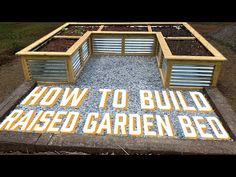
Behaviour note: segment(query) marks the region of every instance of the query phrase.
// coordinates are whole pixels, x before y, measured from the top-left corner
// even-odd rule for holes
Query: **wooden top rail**
[[[50,34],[53,34],[49,36],[50,35],[46,36],[49,37],[49,38],[44,38],[40,40],[35,42],[34,45],[31,45],[17,53],[16,55],[25,56],[39,56],[43,57],[50,56],[54,56],[63,57],[61,56],[67,57],[73,55],[73,54],[92,34],[99,34],[104,35],[102,34],[109,35],[149,35],[154,35],[157,33],[153,32],[124,32],[102,31],[87,31],[81,38],[73,36],[71,38],[79,38],[79,40],[72,45],[66,52],[48,52],[36,51],[38,52],[32,51],[28,51],[26,50],[31,50],[44,42],[58,32],[58,29],[56,32]],[[63,38],[63,36],[56,36],[56,38]],[[65,38],[69,38],[71,37],[69,36],[65,36]]]
[[[221,57],[213,56],[185,56],[171,55],[173,56],[169,56],[165,59],[172,60],[180,60],[178,61],[182,60],[197,61],[205,61],[212,62],[221,61],[225,61],[226,59]]]
[[[98,30],[98,31],[102,31],[102,30],[104,26],[105,25],[101,25]]]
[[[70,25],[155,25],[162,24],[160,25],[167,24],[178,24],[176,25],[180,24],[178,25],[184,24],[184,22],[69,22],[65,24]]]
[[[82,37],[80,36],[65,36],[55,35],[57,36],[53,36],[53,38],[62,38],[69,39],[67,38],[72,39],[78,39]]]
[[[166,39],[175,40],[187,40],[184,38],[181,39],[177,38],[165,38],[162,34],[161,32],[157,32],[157,38],[159,42],[161,49],[162,47],[163,54],[165,59],[170,60],[179,60],[200,61],[213,61],[211,62],[220,61],[224,61],[227,59],[221,55],[221,56],[214,55],[216,53],[212,52],[210,52],[215,56],[192,56],[174,55],[172,54],[166,42]],[[199,41],[202,45],[206,47],[205,44],[206,46],[205,42],[199,40]],[[193,38],[189,38],[188,40],[195,39]]]
[[[88,31],[81,37],[77,37],[79,40],[72,45],[66,52],[43,52],[39,51],[35,52],[36,51],[22,51],[17,53],[17,55],[26,56],[38,56],[45,57],[49,56],[62,57],[67,57],[72,55],[76,50],[78,48],[90,37],[91,33],[92,32]],[[69,36],[56,36],[56,38],[70,38]],[[76,37],[72,37],[72,38],[76,38]],[[46,41],[45,39],[44,43]],[[35,45],[34,47],[36,47]],[[31,48],[30,50],[32,50]]]
[[[166,42],[164,37],[161,32],[157,32],[156,35],[156,36],[161,48],[162,48],[162,53],[163,51],[164,58],[166,58],[166,59],[172,56],[172,54]]]
[[[89,38],[92,32],[91,31],[87,31],[82,37],[69,48],[66,53],[70,55],[71,55],[75,52],[76,52],[77,49]]]
[[[183,22],[111,22],[107,23],[99,22],[92,22],[88,23],[86,22],[82,23],[76,22],[68,22],[59,27],[53,31],[41,38],[30,45],[26,47],[20,51],[15,54],[18,55],[30,55],[34,54],[29,51],[31,50],[44,42],[56,34],[64,28],[70,25],[149,25],[166,24],[183,24]],[[38,55],[45,55],[42,53]],[[103,28],[99,28],[100,31]],[[145,33],[149,33],[151,32],[147,32]],[[49,55],[51,55],[50,53]],[[59,55],[61,55],[60,53]],[[52,53],[53,55],[53,52]]]
[[[152,28],[151,25],[146,26],[148,27],[148,31],[151,32],[152,32]]]
[[[154,35],[157,33],[155,32],[151,32],[145,31],[147,32],[141,31],[92,31],[92,34],[107,34],[114,35],[112,34],[117,35],[115,34],[124,35],[130,35],[128,34],[133,35],[140,35],[138,34],[144,35],[142,34],[146,35],[144,34],[149,35]]]

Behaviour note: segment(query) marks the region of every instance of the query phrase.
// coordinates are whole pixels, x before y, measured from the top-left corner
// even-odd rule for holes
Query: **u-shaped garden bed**
[[[235,125],[232,112],[222,97],[215,89],[201,88],[215,86],[217,82],[222,62],[226,60],[214,47],[187,23],[147,23],[67,23],[17,53],[21,60],[26,80],[36,80],[39,86],[32,90],[35,85],[24,86],[11,96],[15,100],[13,105],[9,106],[13,101],[7,100],[3,105],[2,117],[9,116],[10,110],[18,111],[19,115],[35,113],[45,115],[49,112],[52,116],[48,116],[49,124],[41,129],[30,129],[36,131],[19,134],[11,131],[23,131],[22,127],[6,128],[6,132],[1,133],[3,149],[14,143],[26,148],[31,143],[33,147],[31,151],[46,149],[54,150],[61,149],[68,149],[98,150],[112,150],[117,149],[116,145],[122,145],[124,149],[148,152],[155,152],[202,153],[235,153]],[[94,117],[99,128],[105,125],[111,126],[101,134],[102,129],[93,131],[93,135],[89,136],[85,135],[91,133],[87,126],[92,119],[87,115],[96,115],[102,119]],[[107,136],[105,135],[118,135],[114,129],[121,122],[118,115],[122,113],[128,117],[123,119],[124,132],[121,136],[132,135],[128,138]],[[138,139],[132,139],[133,133],[125,133],[133,128],[130,115],[138,115],[136,126],[140,131]],[[62,127],[68,127],[66,123],[73,122],[66,116],[56,117],[56,115],[74,113],[75,117],[70,134],[64,135],[65,131],[61,131]],[[163,115],[169,127],[168,132],[161,133],[159,126]],[[186,135],[183,126],[186,122],[196,130],[195,135]],[[73,99],[69,100],[64,94],[75,94],[76,102],[72,106]],[[19,140],[18,136],[27,137],[32,135],[33,139],[29,141]],[[31,104],[27,102],[36,95],[44,94]],[[214,120],[218,123],[222,135],[209,120]],[[108,93],[106,98],[100,100],[101,92]],[[3,127],[8,124],[8,120],[4,119]],[[49,86],[45,84],[57,84],[57,87]],[[30,94],[25,96],[27,87]],[[180,89],[196,89],[189,91],[185,91]],[[71,103],[67,104],[63,99],[67,99]],[[41,116],[36,119],[40,124]],[[202,152],[201,146],[207,147]],[[117,105],[122,103],[123,107],[117,107]],[[105,119],[111,122],[106,124]],[[145,145],[151,145],[151,149]],[[185,138],[193,139],[186,141]],[[205,142],[200,140],[210,140]],[[172,90],[176,88],[181,90]]]
[[[226,59],[207,41],[187,23],[176,23],[88,23],[67,23],[47,35],[16,54],[21,58],[24,74],[26,80],[35,80],[41,83],[74,83],[79,76],[80,73],[90,56],[95,55],[126,55],[156,56],[158,65],[157,67],[160,73],[164,88],[200,88],[204,87],[215,86],[217,82],[222,62]]]

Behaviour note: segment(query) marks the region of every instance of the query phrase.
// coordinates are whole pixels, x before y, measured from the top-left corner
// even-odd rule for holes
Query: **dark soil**
[[[73,39],[57,38],[53,38],[37,49],[34,51],[46,51],[61,52],[65,52],[79,39]]]
[[[99,28],[99,26],[91,25],[82,26],[80,25],[69,25],[69,26],[63,29],[58,33],[57,34],[57,35],[68,36],[81,36],[88,31],[97,31]]]
[[[173,55],[179,55],[196,56],[214,56],[197,40],[166,40],[167,43]]]
[[[177,25],[179,26],[173,25],[159,25],[157,26],[152,26],[152,31],[157,32],[162,32],[162,35],[165,37],[190,37],[193,35],[182,25]]]
[[[102,30],[103,31],[148,31],[148,28],[143,26],[136,26],[120,25],[110,25],[108,26],[104,26]]]

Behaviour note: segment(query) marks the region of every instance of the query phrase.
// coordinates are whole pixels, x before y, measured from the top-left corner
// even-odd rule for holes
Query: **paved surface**
[[[95,154],[119,154],[123,155],[140,154],[236,154],[236,143],[231,141],[212,141],[190,140],[171,139],[159,138],[160,139],[152,138],[144,138],[134,137],[126,138],[115,136],[95,136],[91,135],[67,134],[48,134],[30,133],[14,132],[10,132],[0,131],[0,152],[15,152],[34,153],[51,152],[49,153],[55,152],[59,154],[61,152],[71,152]]]

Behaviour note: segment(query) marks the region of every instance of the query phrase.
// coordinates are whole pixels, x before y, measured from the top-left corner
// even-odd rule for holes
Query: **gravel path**
[[[175,132],[175,138],[184,138],[183,132],[177,117],[179,115],[184,115],[193,116],[197,113],[182,112],[181,113],[174,110],[172,111],[167,111],[163,112],[159,110],[151,111],[145,111],[141,110],[140,105],[139,90],[163,90],[162,84],[160,78],[158,71],[156,67],[156,59],[152,57],[120,56],[115,57],[113,56],[94,56],[89,60],[75,85],[59,85],[63,88],[68,87],[90,88],[90,91],[87,97],[83,102],[81,106],[77,109],[69,107],[65,109],[59,106],[59,102],[51,108],[44,108],[39,106],[33,107],[30,106],[22,107],[18,104],[17,109],[23,109],[26,111],[33,109],[37,110],[38,113],[39,110],[72,111],[77,111],[81,113],[81,119],[79,123],[77,132],[81,134],[84,123],[88,113],[91,112],[99,112],[102,116],[107,112],[111,113],[114,118],[115,114],[120,112],[129,114],[132,113],[137,113],[141,115],[146,113],[151,114],[155,114],[163,116],[165,114],[169,115],[173,125]],[[129,94],[129,102],[128,109],[122,111],[116,110],[112,108],[112,97],[109,97],[107,105],[107,109],[103,110],[98,110],[99,102],[101,97],[101,93],[99,91],[100,88],[119,89],[124,89],[128,90]],[[182,91],[186,99],[190,106],[194,105],[188,91]],[[213,112],[209,113],[198,113],[196,114],[204,117],[208,116],[212,116],[217,117],[217,115]],[[206,125],[209,127],[208,131],[212,132],[208,124]]]

